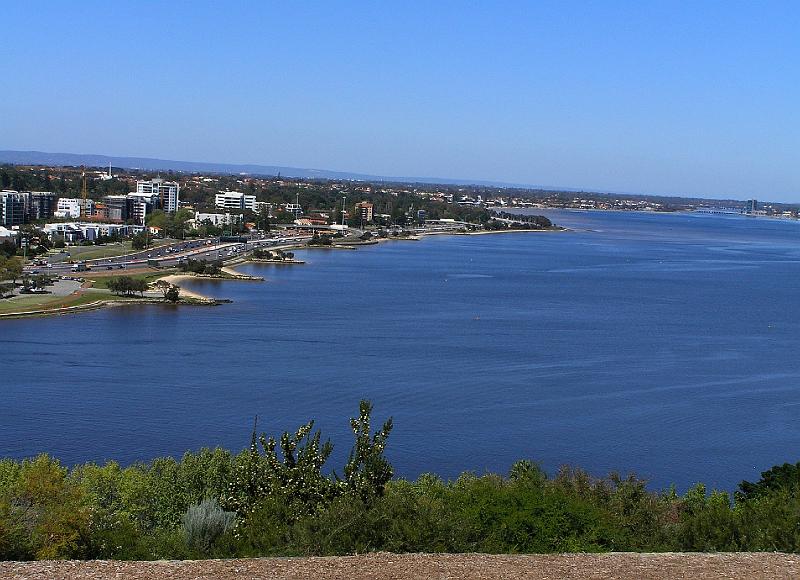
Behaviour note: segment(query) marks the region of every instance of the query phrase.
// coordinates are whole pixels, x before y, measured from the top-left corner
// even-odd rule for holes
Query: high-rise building
[[[372,203],[367,201],[363,201],[356,204],[356,209],[359,213],[360,219],[365,222],[371,222],[373,219],[373,211],[374,207]]]
[[[89,199],[85,200],[85,204],[86,212],[80,211],[84,206],[84,200],[80,198],[59,198],[57,202],[57,207],[54,216],[58,218],[79,218],[83,216],[93,216],[95,212],[94,201]]]
[[[161,207],[166,212],[174,213],[178,209],[179,203],[179,194],[180,188],[178,182],[167,182],[160,178],[156,178],[148,181],[137,181],[137,194],[158,194]]]
[[[138,225],[145,225],[146,221],[146,215],[152,211],[152,206],[145,202],[141,198],[129,195],[127,198],[127,220],[133,221]]]
[[[746,203],[745,213],[750,214],[755,214],[758,210],[758,201],[754,199],[750,199]]]
[[[27,196],[23,193],[6,190],[0,192],[0,226],[9,227],[18,226],[24,224],[27,220]]]
[[[129,219],[128,204],[128,197],[125,195],[108,195],[103,197],[103,203],[105,207],[105,214],[104,218],[116,222],[124,222]]]
[[[54,215],[57,207],[58,194],[53,192],[26,192],[27,198],[27,207],[28,219],[32,221],[37,220],[48,219]]]
[[[140,193],[136,192],[127,194],[129,209],[130,219],[134,219],[140,225],[145,225],[145,216],[154,210],[161,208],[161,199],[158,193]]]

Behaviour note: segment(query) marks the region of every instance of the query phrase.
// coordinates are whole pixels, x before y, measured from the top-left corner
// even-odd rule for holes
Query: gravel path
[[[458,555],[405,554],[401,555],[379,553],[360,556],[305,558],[276,558],[229,560],[136,562],[94,561],[90,562],[68,561],[33,562],[29,563],[0,562],[0,578],[15,579],[131,578],[140,579],[260,578],[269,579],[299,579],[304,578],[335,579],[543,579],[588,578],[659,579],[682,578],[692,579],[743,578],[800,578],[800,556],[774,553],[704,554],[581,554],[517,556],[472,554]]]

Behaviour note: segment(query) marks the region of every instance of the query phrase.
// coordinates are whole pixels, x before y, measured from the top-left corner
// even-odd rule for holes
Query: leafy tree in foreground
[[[392,428],[392,419],[387,420],[380,431],[370,435],[370,417],[373,406],[367,401],[361,401],[359,418],[350,421],[356,439],[341,479],[334,475],[326,476],[322,470],[333,450],[333,444],[329,441],[322,442],[320,431],[313,431],[314,422],[310,421],[297,429],[294,433],[284,432],[278,440],[263,434],[258,438],[254,429],[249,452],[243,456],[234,471],[234,477],[224,504],[244,516],[252,514],[264,501],[277,499],[287,506],[288,516],[292,521],[317,512],[337,497],[344,496],[366,500],[383,494],[385,486],[392,476],[392,468],[384,455],[387,440]]]
[[[796,492],[800,487],[800,462],[793,464],[785,463],[779,466],[775,466],[768,470],[761,473],[761,479],[757,482],[742,481],[739,485],[739,490],[736,494],[737,499],[741,501],[752,499],[764,495],[768,492],[782,489],[787,491]]]
[[[351,428],[356,439],[347,463],[344,468],[344,478],[340,482],[349,495],[353,495],[367,501],[377,495],[382,495],[386,485],[392,478],[393,470],[384,455],[387,440],[393,426],[392,418],[386,421],[380,430],[371,435],[370,428],[370,416],[373,408],[369,401],[361,400],[359,419],[351,419]]]

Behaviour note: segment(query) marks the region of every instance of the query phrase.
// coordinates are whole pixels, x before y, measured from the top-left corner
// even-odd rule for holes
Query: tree
[[[345,468],[343,481],[349,494],[366,501],[375,496],[383,495],[386,484],[390,481],[393,474],[393,469],[384,455],[387,439],[393,427],[393,422],[391,418],[384,422],[382,428],[371,435],[370,429],[372,405],[369,401],[363,400],[360,403],[360,413],[358,419],[351,418],[351,427],[356,439]]]
[[[149,243],[148,235],[144,232],[140,232],[142,233],[137,234],[132,237],[132,250],[143,250],[149,246],[148,241]]]
[[[137,278],[134,278],[132,288],[134,292],[139,292],[141,297],[146,290],[147,292],[148,286],[146,280]]]
[[[145,221],[147,226],[161,228],[162,230],[166,228],[167,224],[167,216],[163,210],[155,210],[147,215]]]
[[[138,292],[141,296],[147,289],[147,283],[144,279],[129,277],[131,276],[118,276],[120,277],[111,278],[107,283],[109,290],[113,293],[118,294],[131,295]]]
[[[32,280],[33,284],[36,288],[41,289],[45,288],[45,287],[53,285],[53,281],[49,275],[45,274],[41,274],[33,277]]]
[[[179,293],[180,291],[179,286],[172,284],[165,280],[161,279],[156,281],[155,285],[158,290],[162,292],[164,299],[174,303],[179,299]]]
[[[16,285],[17,278],[21,277],[23,270],[23,266],[22,259],[17,256],[8,257],[0,256],[0,281],[5,280],[12,280],[12,284]]]
[[[768,470],[761,473],[761,479],[757,482],[742,481],[739,485],[739,490],[736,494],[737,499],[741,501],[752,499],[769,493],[777,490],[784,489],[795,493],[800,487],[800,462],[793,464],[786,463],[774,466]]]
[[[13,241],[8,239],[3,241],[0,245],[0,257],[10,257],[16,255],[17,249],[17,244]]]
[[[180,287],[176,285],[172,285],[171,287],[165,295],[165,298],[169,301],[174,303],[178,301],[180,296]]]
[[[224,501],[225,506],[232,508],[245,517],[253,513],[257,506],[267,500],[276,500],[286,506],[289,520],[294,521],[304,516],[316,513],[338,497],[354,497],[366,501],[383,494],[386,483],[391,479],[392,468],[383,455],[387,439],[392,427],[392,419],[387,420],[380,431],[370,436],[370,416],[373,406],[367,401],[361,400],[359,419],[351,419],[351,427],[357,439],[344,468],[344,478],[323,475],[323,468],[334,448],[330,441],[322,442],[320,431],[313,432],[314,421],[310,421],[292,433],[285,431],[279,440],[263,434],[258,438],[254,424],[249,453],[245,452],[240,463],[234,466],[233,477]]]
[[[173,237],[183,239],[188,229],[188,223],[192,218],[192,216],[188,209],[183,208],[176,211],[174,215],[170,216],[167,225],[167,234]]]
[[[271,226],[269,211],[268,206],[262,206],[258,214],[258,223],[265,232],[269,233]]]

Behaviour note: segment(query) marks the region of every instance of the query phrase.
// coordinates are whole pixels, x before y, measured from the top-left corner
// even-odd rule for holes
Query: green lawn
[[[51,295],[28,296],[11,300],[0,300],[0,313],[24,312],[34,310],[39,310],[59,308],[65,306],[76,306],[90,303],[107,297],[108,296],[88,293],[78,296],[73,295],[67,296],[55,297]]]
[[[92,278],[90,274],[87,278],[93,281],[92,288],[107,289],[108,287],[108,281],[113,278],[120,276],[128,276],[134,279],[144,279],[149,283],[170,274],[174,274],[174,270],[163,270],[163,271],[143,273],[144,274],[135,274],[129,275],[122,271],[112,276],[99,276]]]

